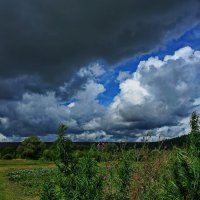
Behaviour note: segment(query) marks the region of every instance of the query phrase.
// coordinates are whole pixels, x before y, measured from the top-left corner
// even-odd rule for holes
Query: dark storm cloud
[[[22,75],[23,76],[18,76],[16,77],[4,79],[0,79],[0,99],[3,100],[17,100],[21,99],[22,95],[27,92],[40,93],[40,94],[44,93],[47,89],[52,88],[55,86],[45,83],[47,82],[42,81],[40,77],[36,76],[32,76]]]
[[[157,0],[148,1],[142,0],[129,0],[123,1],[109,0],[89,0],[85,1],[77,0],[62,0],[58,1],[52,0],[28,0],[14,1],[9,0],[0,2],[0,74],[1,78],[12,77],[22,74],[36,74],[47,80],[59,81],[70,76],[77,68],[86,63],[99,58],[104,59],[112,64],[139,53],[148,51],[162,43],[166,36],[170,37],[174,37],[178,35],[182,29],[185,29],[189,22],[191,27],[199,18],[199,1],[195,0],[165,0],[161,1]]]

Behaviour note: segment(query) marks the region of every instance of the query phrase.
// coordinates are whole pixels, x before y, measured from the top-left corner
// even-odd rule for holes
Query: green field
[[[9,180],[8,176],[6,175],[10,172],[14,172],[20,170],[29,169],[29,170],[33,169],[42,168],[53,168],[54,166],[52,163],[46,162],[27,160],[21,159],[18,159],[14,160],[0,160],[0,200],[39,200],[39,195],[35,196],[35,191],[29,191],[32,190],[31,187],[27,186],[27,187],[22,184],[19,184]]]

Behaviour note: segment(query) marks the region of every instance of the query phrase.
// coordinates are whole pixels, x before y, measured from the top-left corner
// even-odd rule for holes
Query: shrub
[[[16,147],[2,147],[4,148],[0,149],[1,158],[4,159],[12,159],[16,157]]]
[[[172,199],[181,200],[200,200],[200,164],[199,149],[195,146],[198,141],[197,137],[194,144],[191,139],[190,141],[188,149],[173,149],[174,156],[172,155],[171,159],[166,168],[163,172],[158,182],[154,184],[144,196],[143,199],[174,200]]]
[[[190,121],[191,132],[189,136],[190,149],[192,146],[193,150],[194,148],[199,152],[197,152],[199,156],[200,154],[200,131],[199,129],[200,125],[199,127],[200,122],[199,121],[199,117],[196,112],[193,112],[191,116]]]
[[[103,185],[103,177],[100,173],[99,167],[97,162],[93,157],[93,150],[91,149],[84,157],[80,159],[76,166],[74,174],[74,181],[75,189],[71,188],[66,190],[65,196],[72,199],[78,199],[82,200],[93,199],[101,199],[103,192],[102,193]],[[69,189],[72,191],[71,198],[68,194]]]
[[[2,156],[2,159],[9,160],[13,159],[13,155],[11,154],[6,154]]]
[[[67,129],[68,128],[64,125],[62,123],[59,127],[58,132],[58,137],[55,143],[56,148],[55,153],[56,151],[55,163],[59,169],[62,174],[63,172],[66,176],[67,175],[73,172],[76,162],[76,160],[73,154],[74,150],[74,147],[72,141],[65,137],[65,133]]]
[[[31,136],[27,138],[18,146],[17,151],[19,155],[23,158],[34,159],[39,159],[41,157],[46,145],[38,138],[40,137],[35,136]]]
[[[51,149],[46,149],[43,151],[42,158],[43,160],[50,161],[54,161],[55,159],[55,152]]]
[[[67,127],[63,125],[60,125],[58,133],[58,138],[56,142],[57,151],[56,164],[59,170],[58,175],[57,173],[57,178],[44,184],[43,193],[42,191],[41,198],[42,200],[53,199],[67,199],[74,200],[78,199],[82,200],[97,199],[95,200],[101,199],[102,193],[103,184],[102,177],[100,173],[97,161],[93,157],[96,153],[96,149],[91,148],[91,149],[85,156],[81,158],[77,161],[73,156],[73,146],[70,140],[65,138],[64,134],[67,129]]]

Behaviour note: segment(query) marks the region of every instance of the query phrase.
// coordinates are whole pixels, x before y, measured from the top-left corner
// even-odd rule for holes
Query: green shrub
[[[1,149],[0,150],[0,154],[1,156],[0,157],[3,159],[11,159],[16,158],[16,147],[11,147],[7,146],[9,147],[4,147]]]
[[[155,183],[143,197],[144,199],[173,200],[200,200],[200,159],[198,150],[191,142],[189,149],[172,149],[174,154],[165,169],[162,173],[160,179],[157,183]]]
[[[54,161],[55,159],[55,152],[51,149],[46,149],[43,151],[42,158],[43,160],[48,161]]]
[[[6,154],[2,156],[2,159],[9,160],[13,159],[13,155],[11,154]]]
[[[35,136],[31,136],[27,138],[19,145],[17,149],[17,153],[22,157],[20,158],[36,159],[36,160],[40,158],[41,157],[44,150],[46,146],[39,138],[40,137]]]
[[[73,159],[69,158],[67,162],[63,163],[65,162],[61,159],[57,159],[57,165],[59,169],[59,174],[58,172],[57,178],[52,181],[48,181],[44,186],[43,191],[41,197],[42,200],[54,199],[58,199],[77,200],[77,199],[84,200],[93,199],[100,200],[102,196],[103,182],[102,176],[100,173],[99,167],[97,161],[93,157],[95,150],[91,149],[84,157],[80,158],[78,162],[74,166]],[[60,156],[64,155],[66,156],[71,154],[60,154]],[[58,144],[62,144],[63,141],[59,141]],[[61,153],[64,150],[60,149]]]

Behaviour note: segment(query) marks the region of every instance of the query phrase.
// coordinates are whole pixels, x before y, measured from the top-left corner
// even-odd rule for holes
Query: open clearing
[[[40,198],[37,196],[35,197],[31,196],[27,196],[24,192],[24,188],[17,184],[9,180],[7,176],[7,173],[22,169],[26,169],[45,168],[50,168],[54,167],[54,164],[48,162],[36,161],[20,159],[15,159],[17,160],[0,160],[0,200],[37,200]]]

